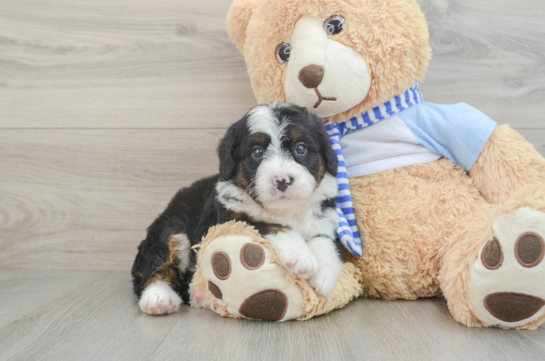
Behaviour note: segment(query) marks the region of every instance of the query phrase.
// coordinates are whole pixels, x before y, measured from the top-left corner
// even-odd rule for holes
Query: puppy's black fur
[[[166,209],[148,228],[146,239],[141,242],[132,270],[134,292],[139,298],[147,284],[156,279],[166,281],[180,296],[185,303],[189,302],[189,284],[193,275],[191,267],[183,273],[173,260],[172,247],[169,248],[169,240],[172,235],[184,233],[192,246],[199,243],[210,227],[231,220],[244,221],[252,225],[263,235],[283,226],[254,221],[246,214],[233,212],[226,209],[218,198],[215,188],[218,181],[231,181],[237,186],[243,189],[257,202],[257,197],[253,193],[252,184],[261,160],[255,156],[256,146],[265,149],[272,140],[263,133],[251,134],[248,124],[249,113],[230,127],[219,145],[220,174],[197,181],[189,187],[179,190],[170,202]],[[319,184],[325,172],[336,175],[337,169],[337,158],[330,145],[328,136],[323,127],[323,121],[303,108],[290,105],[270,106],[279,122],[289,121],[285,133],[289,135],[282,139],[282,148],[292,153],[294,159],[311,173]],[[304,155],[296,154],[295,147],[302,142],[306,143],[307,151]],[[328,199],[322,203],[322,208],[333,208],[335,204],[334,199]],[[195,253],[190,251],[191,265],[195,265]]]

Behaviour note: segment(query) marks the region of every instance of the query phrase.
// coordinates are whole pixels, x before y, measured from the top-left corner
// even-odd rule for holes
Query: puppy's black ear
[[[314,115],[310,115],[307,107],[298,106],[296,105],[292,105],[293,109],[298,113],[298,115],[304,119],[308,119],[310,117],[315,117]]]
[[[295,106],[299,109],[300,113],[301,111],[302,116],[307,117],[309,116],[308,108],[306,107]]]
[[[235,123],[228,129],[226,134],[222,139],[218,147],[218,152],[220,163],[220,177],[224,180],[228,180],[234,177],[237,164],[240,160],[240,156],[237,151],[242,142],[245,129],[246,129],[246,116],[244,118]]]

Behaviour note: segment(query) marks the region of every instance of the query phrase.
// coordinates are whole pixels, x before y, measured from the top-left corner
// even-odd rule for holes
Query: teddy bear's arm
[[[545,183],[545,162],[542,156],[519,134],[507,125],[499,126],[485,114],[465,103],[449,105],[436,104],[423,102],[397,114],[419,142],[431,151],[451,159],[455,164],[468,171],[477,187],[488,202],[497,203],[504,201],[514,192],[526,185],[530,184]]]
[[[545,160],[530,143],[525,140],[520,134],[507,125],[503,125],[496,128],[487,142],[470,171],[470,175],[478,189],[490,203],[499,203],[506,200],[512,193],[526,185],[533,184],[545,183]]]

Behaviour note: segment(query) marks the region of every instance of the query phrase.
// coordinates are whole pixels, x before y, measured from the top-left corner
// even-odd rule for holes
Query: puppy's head
[[[254,108],[239,121],[231,126],[222,140],[218,149],[220,160],[220,175],[223,180],[231,181],[238,187],[242,189],[255,201],[266,208],[275,209],[291,208],[308,200],[319,186],[327,173],[335,177],[337,171],[337,158],[331,147],[328,136],[323,126],[323,120],[309,112],[304,108],[292,105],[276,103],[268,103]]]

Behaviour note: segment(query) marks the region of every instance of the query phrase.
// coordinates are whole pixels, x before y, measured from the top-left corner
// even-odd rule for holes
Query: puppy
[[[335,210],[337,158],[331,147],[321,119],[298,106],[276,103],[270,103],[256,107],[229,128],[219,146],[220,174],[197,181],[189,187],[179,190],[165,210],[148,229],[147,238],[140,244],[132,270],[134,292],[140,298],[139,305],[147,314],[164,314],[176,311],[182,301],[189,302],[189,285],[195,269],[196,255],[190,250],[193,245],[198,244],[211,226],[233,220],[243,221],[255,227],[273,246],[281,262],[288,271],[308,280],[317,293],[327,295],[332,291],[342,267],[335,231],[338,224],[338,216]]]

